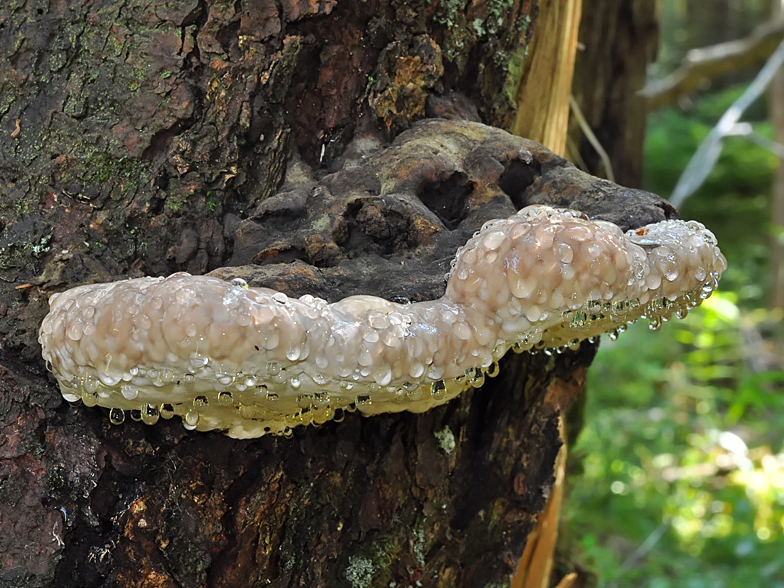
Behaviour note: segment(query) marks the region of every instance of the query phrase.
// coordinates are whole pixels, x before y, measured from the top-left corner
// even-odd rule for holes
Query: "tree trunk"
[[[784,226],[784,162],[780,162],[775,174],[771,192],[771,224],[775,233],[771,236],[771,297],[770,304],[771,308],[784,309],[784,236],[781,231]],[[784,144],[784,73],[780,69],[772,80],[769,92],[769,117],[775,133],[775,140],[780,144]],[[773,21],[784,25],[784,2],[777,0],[773,4]]]
[[[506,216],[532,200],[575,206],[609,220],[657,221],[672,213],[660,200],[588,177],[540,147],[491,128],[456,121],[412,123],[426,117],[475,120],[504,127],[511,125],[517,76],[537,11],[536,2],[455,4],[450,2],[308,2],[259,0],[56,4],[29,0],[0,8],[0,155],[0,586],[402,586],[471,586],[507,583],[552,483],[553,462],[559,447],[557,413],[579,393],[595,345],[553,357],[528,354],[504,358],[500,376],[476,391],[424,414],[399,413],[368,418],[349,413],[343,422],[298,430],[293,437],[236,441],[214,433],[189,433],[177,422],[110,424],[104,411],[66,404],[45,371],[36,337],[49,295],[81,283],[185,271],[244,278],[292,294],[315,293],[332,301],[357,292],[418,300],[440,296],[450,257],[485,220]]]
[[[541,143],[557,154],[565,156],[569,113],[569,102],[572,87],[577,38],[581,18],[582,0],[559,0],[545,4],[540,12],[536,32],[532,41],[531,56],[524,65],[517,97],[518,109],[513,128],[513,132]]]
[[[642,182],[644,137],[647,111],[645,100],[636,94],[644,87],[647,64],[651,61],[658,41],[658,27],[656,17],[656,3],[651,0],[602,0],[583,11],[579,39],[584,48],[578,54],[575,69],[573,92],[577,103],[587,122],[612,163],[615,181],[621,184],[638,187]],[[609,176],[597,151],[573,119],[570,125],[571,144],[577,147],[567,152],[570,159],[583,162],[587,172],[605,177]]]

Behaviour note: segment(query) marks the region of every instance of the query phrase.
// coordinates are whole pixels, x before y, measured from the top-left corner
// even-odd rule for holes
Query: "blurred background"
[[[714,232],[729,263],[719,291],[682,321],[668,322],[654,338],[640,322],[614,342],[605,337],[590,374],[582,430],[569,455],[567,493],[560,546],[562,561],[576,562],[590,585],[609,587],[784,587],[784,362],[782,358],[784,290],[778,280],[784,225],[777,210],[784,209],[784,184],[776,151],[784,140],[784,85],[781,72],[741,115],[733,132],[719,141],[720,154],[712,169],[706,161],[697,167],[710,172],[702,185],[678,205],[683,218],[699,220]],[[666,197],[670,196],[693,155],[728,109],[746,92],[762,67],[737,67],[701,83],[697,93],[662,100],[648,114],[642,187]],[[773,31],[773,40],[759,64],[764,64],[784,36],[776,23],[777,7],[769,0],[664,0],[659,4],[660,42],[655,64],[649,68],[646,88],[657,88],[688,59],[705,57],[688,51],[734,40],[752,40]]]

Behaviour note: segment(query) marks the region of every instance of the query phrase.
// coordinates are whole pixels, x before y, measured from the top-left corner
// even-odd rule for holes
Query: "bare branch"
[[[701,89],[705,83],[726,74],[747,69],[756,69],[766,62],[784,37],[784,22],[762,24],[756,28],[749,37],[698,49],[693,49],[688,52],[681,67],[663,80],[649,84],[639,94],[648,100],[648,110],[652,111],[675,103],[683,97]]]

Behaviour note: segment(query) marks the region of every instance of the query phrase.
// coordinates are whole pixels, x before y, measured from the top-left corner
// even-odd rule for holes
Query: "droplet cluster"
[[[533,205],[504,220],[490,221],[457,253],[444,297],[432,302],[401,304],[370,296],[353,296],[332,304],[309,295],[296,299],[269,289],[249,288],[244,281],[178,274],[78,287],[50,297],[50,310],[38,333],[43,353],[67,400],[108,407],[111,422],[121,424],[127,416],[146,423],[179,416],[187,429],[220,430],[233,437],[254,437],[269,433],[290,435],[296,425],[321,424],[355,410],[368,414],[406,410],[422,413],[497,374],[499,358],[510,349],[551,352],[578,348],[580,341],[607,332],[616,337],[630,321],[647,317],[654,329],[672,315],[682,316],[714,290],[726,263],[712,234],[697,222],[667,221],[623,234],[614,224],[588,220],[575,211]]]

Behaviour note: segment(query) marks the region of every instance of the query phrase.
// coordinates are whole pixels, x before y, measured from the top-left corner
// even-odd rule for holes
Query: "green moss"
[[[528,55],[528,46],[518,48],[508,61],[507,68],[507,75],[504,86],[503,97],[511,103],[515,105],[518,87],[521,79],[524,65]]]
[[[15,100],[13,93],[9,91],[2,94],[0,94],[0,115],[3,115],[9,111]]]
[[[181,211],[183,203],[180,199],[172,197],[168,197],[165,202],[165,209],[170,212],[177,213]]]
[[[146,78],[145,72],[143,68],[137,66],[130,71],[129,80],[127,85],[128,89],[132,92],[137,92],[141,87]]]
[[[48,494],[55,499],[69,498],[73,500],[77,498],[75,490],[69,486],[66,472],[63,467],[55,466],[48,476],[46,481]]]
[[[111,55],[119,57],[123,54],[124,48],[123,50],[124,45],[118,36],[117,32],[110,32],[106,38],[106,48]]]
[[[137,159],[123,156],[117,157],[109,153],[92,149],[84,145],[76,145],[73,154],[75,158],[62,172],[61,182],[66,185],[73,183],[83,186],[111,184],[114,188],[111,195],[113,199],[121,199],[137,192],[141,184],[148,182],[150,178],[149,166]],[[85,150],[79,154],[80,148]]]
[[[18,217],[31,213],[33,209],[33,203],[31,199],[25,198],[21,198],[16,204],[14,208],[15,215]]]

